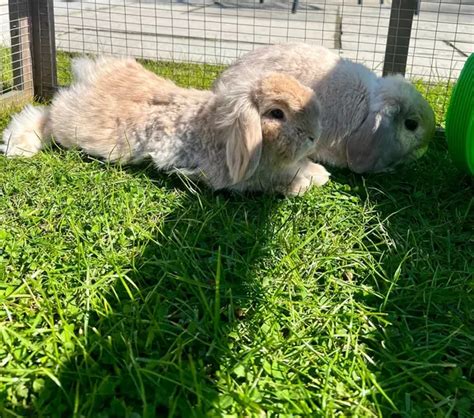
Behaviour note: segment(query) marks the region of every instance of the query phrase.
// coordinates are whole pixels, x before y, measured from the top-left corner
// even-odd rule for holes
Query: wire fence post
[[[414,15],[417,10],[417,0],[393,0],[391,10],[388,33],[384,62],[383,75],[399,73],[405,75],[413,18]]]
[[[9,0],[8,5],[9,10],[11,50],[12,74],[12,91],[3,98],[7,100],[16,100],[27,99],[33,97],[33,78],[32,59],[30,45],[31,34],[30,29],[30,18],[29,0]]]
[[[34,94],[37,99],[44,100],[50,99],[53,95],[57,88],[56,48],[55,41],[54,12],[54,5],[53,0],[29,0],[31,15],[31,35],[33,63],[33,76]]]

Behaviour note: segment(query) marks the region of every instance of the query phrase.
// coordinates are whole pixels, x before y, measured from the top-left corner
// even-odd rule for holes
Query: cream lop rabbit
[[[250,87],[246,82],[240,90],[236,84],[230,94],[224,91],[218,93],[181,88],[145,69],[133,59],[102,57],[95,60],[80,58],[73,62],[74,81],[72,85],[59,91],[49,107],[27,107],[15,117],[4,132],[2,150],[8,156],[32,156],[53,139],[66,148],[78,147],[87,153],[113,162],[134,163],[150,157],[158,169],[168,172],[178,171],[205,182],[214,189],[277,191],[289,195],[301,194],[314,184],[320,186],[328,181],[330,175],[323,167],[310,161],[307,156],[313,153],[320,136],[320,106],[312,90],[304,86],[291,76],[273,72],[258,79]]]

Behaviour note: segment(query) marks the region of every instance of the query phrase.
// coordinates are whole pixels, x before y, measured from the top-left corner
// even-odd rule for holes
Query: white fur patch
[[[45,122],[44,118],[48,116],[44,108],[28,105],[18,114],[13,117],[9,125],[3,132],[3,144],[0,148],[0,151],[8,157],[22,156],[23,157],[30,157],[37,153],[44,145],[44,139],[42,130]]]

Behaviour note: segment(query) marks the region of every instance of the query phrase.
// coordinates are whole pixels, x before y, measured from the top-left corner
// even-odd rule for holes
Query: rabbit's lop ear
[[[391,114],[397,111],[394,108],[389,111],[386,110],[379,112],[370,112],[364,121],[356,131],[352,133],[348,139],[346,146],[346,151],[347,161],[349,169],[357,173],[375,172],[380,171],[386,168],[387,162],[394,160],[396,155],[401,154],[400,145],[396,138],[396,131]]]
[[[262,133],[260,117],[258,110],[250,95],[246,92],[242,93],[230,94],[221,97],[218,103],[217,116],[217,125],[222,131],[223,135],[226,139],[226,160],[230,176],[234,184],[249,178],[255,171],[260,161],[262,150]]]

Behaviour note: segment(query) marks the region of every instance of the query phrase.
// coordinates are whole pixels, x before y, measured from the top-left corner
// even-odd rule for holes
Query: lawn
[[[158,174],[148,166],[130,167],[111,166],[77,153],[50,149],[28,160],[0,158],[0,416],[71,417],[262,417],[317,416],[471,417],[474,406],[473,181],[453,168],[443,139],[436,138],[425,158],[392,174],[361,176],[334,170],[331,183],[300,198],[216,193],[175,177]],[[220,68],[148,63],[149,67],[186,85],[207,87]],[[434,88],[425,90],[438,115],[443,116],[445,99]],[[67,83],[69,59],[61,56],[59,79]],[[4,109],[0,116],[0,132],[6,125],[14,109]]]

